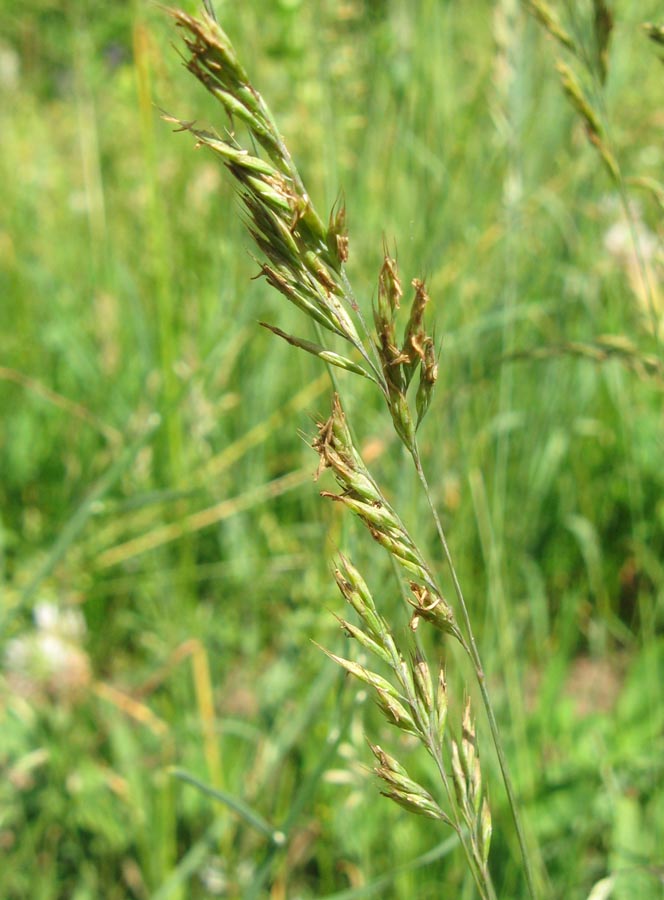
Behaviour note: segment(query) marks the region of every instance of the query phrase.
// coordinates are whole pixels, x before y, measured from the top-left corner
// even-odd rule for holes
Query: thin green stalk
[[[445,533],[432,497],[431,490],[422,465],[417,444],[415,443],[412,450],[413,461],[436,527],[437,532],[451,576],[455,593],[460,607],[466,630],[467,642],[464,641],[464,647],[473,665],[490,728],[518,838],[530,897],[536,900],[535,882],[528,845],[501,736],[486,683],[486,678],[467,607],[449,548]]]
[[[9,609],[3,610],[0,616],[0,633],[7,634],[15,619],[29,609],[30,604],[43,582],[51,573],[80,535],[100,503],[126,471],[141,450],[151,438],[161,423],[159,416],[153,415],[148,420],[143,429],[91,487],[89,491],[68,521],[61,530],[58,537],[24,589],[17,603]]]

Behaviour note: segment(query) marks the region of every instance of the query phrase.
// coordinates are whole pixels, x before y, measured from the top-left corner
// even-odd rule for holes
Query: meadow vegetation
[[[318,497],[334,481],[316,476],[315,425],[330,416],[332,382],[321,362],[259,328],[259,320],[304,337],[302,317],[262,280],[234,187],[219,160],[160,118],[160,110],[221,134],[227,122],[220,107],[181,67],[179,35],[163,9],[134,0],[98,9],[84,0],[34,0],[20,7],[0,0],[4,28],[0,41],[0,765],[0,898],[314,898],[475,896],[475,886],[454,834],[381,798],[366,734],[427,783],[427,766],[411,736],[390,729],[377,706],[314,645],[349,659],[356,651],[332,614],[347,615],[331,572],[338,549],[350,554],[399,639],[409,635],[409,618],[389,558],[341,508]],[[417,438],[466,598],[532,848],[542,898],[661,898],[664,831],[664,536],[662,254],[662,36],[659,3],[612,3],[613,29],[601,17],[605,4],[335,0],[229,3],[213,4],[253,82],[268,102],[317,209],[324,216],[344,202],[349,230],[348,274],[369,320],[385,251],[397,258],[403,283],[426,278],[429,322],[439,349],[437,389]],[[453,590],[423,493],[373,384],[339,372],[344,406],[365,460],[452,599]],[[439,635],[423,637],[430,660],[444,659],[455,728],[470,692],[493,822],[490,867],[499,898],[528,896],[514,827],[471,667]]]

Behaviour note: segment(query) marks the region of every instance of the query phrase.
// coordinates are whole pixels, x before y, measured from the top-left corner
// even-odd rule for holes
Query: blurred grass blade
[[[315,795],[317,785],[336,754],[339,744],[347,732],[355,706],[353,702],[348,704],[344,712],[341,708],[345,694],[352,693],[348,689],[349,683],[340,670],[325,667],[312,689],[306,709],[307,717],[301,721],[301,727],[319,717],[322,700],[331,684],[335,682],[338,686],[336,702],[338,725],[331,728],[326,741],[319,753],[316,766],[309,776],[302,779],[291,804],[288,815],[283,824],[288,834],[303,811],[310,807],[310,803]]]
[[[144,553],[216,524],[241,511],[249,509],[296,488],[307,481],[312,476],[308,466],[287,473],[266,483],[250,489],[234,497],[223,500],[214,505],[190,514],[176,521],[161,525],[148,532],[105,550],[96,559],[96,569],[101,570],[117,565]]]
[[[353,888],[325,896],[320,900],[356,900],[360,898],[374,896],[380,892],[380,896],[386,896],[385,891],[399,875],[422,868],[449,855],[459,844],[459,837],[455,834],[443,841],[430,850],[411,861],[386,872],[378,878],[361,887]]]
[[[57,564],[80,535],[90,518],[94,514],[96,506],[111,489],[133,461],[139,452],[160,425],[160,418],[156,414],[149,419],[143,430],[98,480],[64,528],[42,564],[24,590],[17,605],[7,612],[1,625],[4,632],[17,615],[24,611],[45,578],[49,576]]]
[[[170,771],[173,776],[195,787],[202,792],[223,804],[233,811],[243,820],[255,830],[264,835],[274,846],[279,847],[284,845],[286,841],[286,836],[283,831],[274,828],[258,813],[241,799],[226,792],[212,787],[200,781],[196,777],[185,771],[177,768],[172,768]]]
[[[287,724],[279,739],[279,750],[271,761],[270,772],[278,773],[287,749],[296,744],[304,730],[310,726],[319,715],[322,703],[332,683],[336,682],[338,686],[336,701],[339,723],[336,727],[332,728],[322,750],[319,754],[314,770],[300,782],[293,798],[283,827],[286,834],[291,833],[303,811],[309,808],[318,786],[325,772],[330,765],[344,736],[347,732],[355,707],[353,703],[347,705],[345,711],[341,712],[341,706],[348,687],[348,680],[342,676],[340,670],[325,667],[311,689],[306,707],[302,715],[297,718],[295,725]],[[263,862],[246,892],[244,900],[257,900],[264,895],[264,885],[271,875],[273,864],[279,848],[273,844],[269,849]]]
[[[31,377],[16,369],[0,366],[0,379],[17,385],[34,395],[62,410],[66,413],[86,423],[103,435],[111,446],[117,447],[122,444],[123,436],[121,432],[106,422],[87,407],[74,401],[51,388],[37,379]]]
[[[227,825],[227,820],[223,816],[216,819],[197,842],[193,844],[167,878],[151,896],[150,900],[170,900],[185,884],[189,878],[196,875],[209,857],[215,851]]]
[[[588,897],[588,900],[607,900],[612,895],[615,882],[613,875],[599,880],[593,887]]]

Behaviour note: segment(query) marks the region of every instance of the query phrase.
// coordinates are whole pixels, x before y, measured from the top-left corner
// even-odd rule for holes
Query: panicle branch
[[[331,416],[327,420],[318,424],[318,432],[312,447],[318,452],[320,460],[319,468],[330,468],[342,490],[338,495],[324,490],[322,495],[349,508],[367,528],[373,539],[387,550],[407,574],[414,599],[409,601],[415,611],[410,625],[415,630],[421,618],[427,621],[439,630],[453,635],[462,642],[451,607],[444,598],[428,565],[400,519],[366,468],[354,444],[338,395],[334,394]]]

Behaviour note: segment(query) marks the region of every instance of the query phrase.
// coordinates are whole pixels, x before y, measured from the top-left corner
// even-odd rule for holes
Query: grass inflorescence
[[[0,897],[71,898],[338,897],[529,896],[525,868],[498,758],[508,763],[538,897],[659,898],[664,837],[662,585],[662,277],[661,7],[657,4],[500,0],[491,6],[429,2],[205,2],[234,40],[206,50],[207,33],[218,33],[190,1],[181,21],[192,47],[182,46],[162,8],[142,4],[6,6],[0,58],[2,212],[0,216],[0,757]],[[169,135],[161,110],[177,113],[203,151]],[[209,91],[181,69],[193,60]]]
[[[224,139],[179,121],[179,128],[192,132],[199,142],[220,156],[234,179],[249,217],[248,228],[259,249],[270,260],[260,268],[268,283],[311,319],[322,342],[323,329],[343,339],[365,364],[359,365],[328,347],[289,335],[274,326],[267,326],[278,336],[324,360],[328,365],[372,380],[381,391],[395,430],[409,454],[426,493],[450,570],[463,623],[461,630],[428,564],[363,463],[335,392],[331,417],[321,425],[313,445],[324,467],[331,468],[342,490],[340,494],[322,493],[353,511],[409,578],[415,612],[410,624],[414,628],[421,619],[460,642],[474,668],[516,826],[529,893],[535,897],[534,873],[508,766],[466,604],[421,463],[416,434],[430,404],[438,369],[434,339],[425,331],[424,311],[429,299],[423,280],[413,279],[414,294],[402,341],[397,336],[396,321],[403,294],[396,260],[385,253],[373,314],[376,334],[369,332],[344,268],[350,251],[343,205],[332,210],[327,228],[315,209],[268,108],[241,65],[225,32],[208,12],[198,20],[178,10],[172,14],[185,35],[187,68],[223,106],[231,124]],[[491,817],[482,782],[468,704],[464,716],[464,740],[449,743],[440,723],[446,723],[448,703],[445,690],[434,700],[431,671],[422,651],[403,654],[386,619],[380,618],[365,586],[357,596],[369,596],[367,607],[355,606],[365,628],[341,621],[345,632],[392,670],[392,682],[356,662],[331,654],[331,658],[375,691],[379,705],[392,724],[416,737],[435,761],[450,811],[444,812],[425,789],[414,782],[396,760],[375,770],[389,786],[386,795],[412,812],[443,820],[456,830],[481,897],[496,896],[488,866]],[[250,154],[236,139],[235,121],[246,126],[252,140],[263,148],[267,160]],[[420,371],[414,411],[407,393],[414,372]],[[450,751],[455,791],[451,792],[445,762]],[[447,683],[441,669],[438,685]]]

